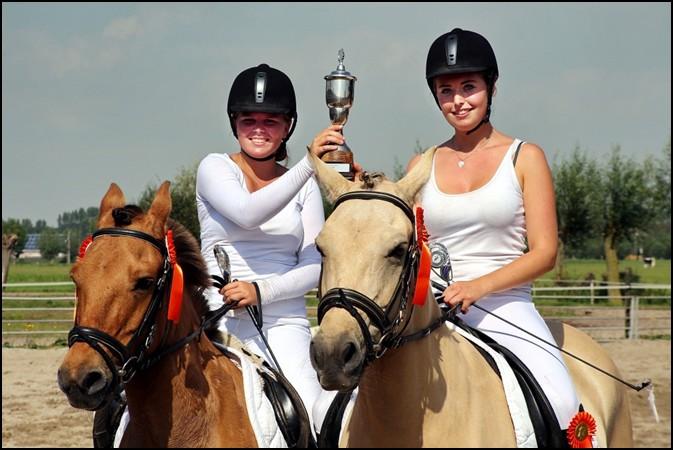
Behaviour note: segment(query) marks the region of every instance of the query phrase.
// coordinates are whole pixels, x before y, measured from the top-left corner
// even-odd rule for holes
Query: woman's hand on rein
[[[481,289],[478,281],[477,280],[463,282],[459,281],[453,282],[450,286],[446,288],[443,294],[444,302],[452,307],[462,302],[461,309],[461,313],[467,313],[470,306],[486,294]]]
[[[340,131],[343,127],[343,125],[332,125],[317,134],[309,146],[309,150],[318,157],[322,157],[325,153],[336,150],[338,146],[344,143],[345,141]]]
[[[253,284],[243,281],[234,281],[224,286],[219,292],[224,296],[224,303],[227,304],[237,302],[237,304],[234,309],[257,304],[258,300],[255,288]]]

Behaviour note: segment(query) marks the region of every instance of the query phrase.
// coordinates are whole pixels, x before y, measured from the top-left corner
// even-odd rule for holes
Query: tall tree
[[[68,212],[64,212],[58,216],[57,222],[58,226],[58,231],[61,233],[66,244],[65,252],[69,255],[71,262],[77,254],[81,242],[87,235],[92,233],[95,228],[95,224],[98,214],[98,207],[90,207],[86,209],[82,208]]]
[[[40,235],[39,243],[38,244],[42,258],[46,260],[53,260],[60,252],[64,252],[66,249],[66,244],[62,235],[52,228],[46,228]]]
[[[613,149],[612,154],[605,167],[601,182],[603,212],[601,225],[604,251],[606,262],[609,282],[619,283],[619,266],[618,251],[619,243],[623,240],[633,240],[636,232],[643,232],[655,215],[654,198],[649,180],[643,164],[639,164],[632,159],[623,157],[619,145]],[[609,295],[613,298],[621,298],[620,291],[616,289],[609,289]]]
[[[556,279],[565,279],[564,269],[564,263],[567,246],[577,247],[583,245],[590,236],[596,231],[600,213],[598,198],[599,192],[597,188],[600,178],[600,172],[595,161],[589,159],[586,154],[576,147],[570,157],[553,167],[559,239],[556,266]]]
[[[171,218],[179,222],[189,230],[193,234],[196,239],[200,241],[200,228],[196,204],[196,173],[198,164],[195,164],[190,167],[185,167],[181,169],[179,173],[171,183],[170,190],[171,194],[172,206]],[[145,189],[141,195],[138,204],[144,211],[148,209],[155,195],[158,186],[155,184],[150,184]]]

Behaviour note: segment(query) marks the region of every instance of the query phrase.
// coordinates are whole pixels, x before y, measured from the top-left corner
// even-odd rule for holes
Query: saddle
[[[520,359],[509,350],[479,330],[471,327],[457,317],[453,316],[449,318],[452,323],[481,340],[503,356],[513,371],[522,390],[533,427],[538,447],[569,448],[565,430],[561,430],[551,404],[539,384],[530,371]],[[490,355],[475,345],[475,346],[500,378],[501,376],[494,360]]]
[[[270,403],[274,412],[277,424],[289,448],[318,448],[312,433],[308,414],[299,395],[289,381],[278,371],[257,355],[250,353],[245,347],[237,348],[253,361],[258,373],[264,382],[264,392]],[[226,356],[231,359],[232,355],[223,344],[213,340],[214,345]]]

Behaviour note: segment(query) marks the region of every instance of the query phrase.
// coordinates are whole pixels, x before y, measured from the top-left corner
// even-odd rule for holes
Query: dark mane
[[[201,254],[198,242],[188,229],[178,222],[170,218],[167,220],[167,226],[173,233],[177,259],[183,271],[185,283],[185,290],[191,292],[191,296],[195,299],[195,306],[199,315],[202,315],[209,310],[205,297],[201,293],[203,289],[211,284],[206,264]],[[115,208],[112,212],[116,227],[122,227],[130,225],[135,218],[143,215],[142,209],[136,205],[127,205],[122,208]]]

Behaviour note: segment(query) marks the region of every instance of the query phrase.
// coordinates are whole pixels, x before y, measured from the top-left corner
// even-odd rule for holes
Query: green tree
[[[586,154],[576,147],[569,159],[553,165],[554,180],[559,239],[556,266],[556,279],[566,278],[563,270],[567,247],[581,247],[596,230],[600,212],[597,200],[599,192],[596,188],[597,183],[600,179],[600,172],[595,161],[589,159]]]
[[[52,260],[61,252],[65,252],[65,242],[62,234],[58,233],[54,228],[46,228],[40,235],[39,242],[38,244],[42,258],[46,260]]]
[[[83,239],[94,231],[99,209],[96,207],[90,207],[86,209],[82,208],[68,212],[64,212],[58,216],[57,223],[59,232],[63,235],[66,242],[66,252],[69,252],[72,262],[77,254],[81,243]]]
[[[198,167],[198,163],[188,167],[182,168],[179,173],[171,183],[170,189],[172,202],[172,207],[171,218],[184,226],[193,234],[196,239],[200,241],[200,228],[196,204],[196,172]],[[144,211],[149,208],[158,188],[157,184],[147,186],[141,195],[138,204]]]
[[[612,155],[604,168],[600,185],[602,196],[599,201],[602,201],[602,211],[601,224],[604,252],[607,268],[608,282],[619,282],[619,265],[618,250],[620,242],[624,240],[634,240],[636,232],[643,232],[656,215],[652,190],[644,164],[639,164],[633,160],[622,157],[619,145],[613,149]],[[613,298],[621,298],[620,291],[616,289],[609,289],[609,295]]]
[[[644,163],[644,168],[652,194],[651,203],[653,210],[653,221],[639,236],[638,242],[634,242],[634,246],[643,248],[645,255],[661,258],[670,258],[671,253],[671,144],[670,137],[668,144],[664,147],[660,158],[647,158]]]

